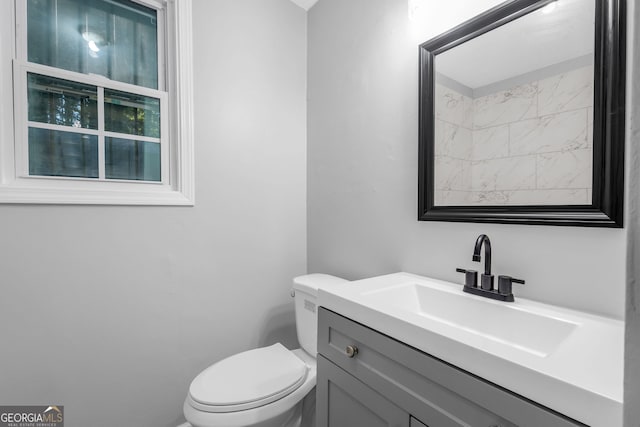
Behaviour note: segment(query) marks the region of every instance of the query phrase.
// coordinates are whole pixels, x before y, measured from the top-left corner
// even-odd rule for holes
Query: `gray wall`
[[[629,1],[628,15],[635,17],[630,23],[627,39],[628,45],[628,74],[629,96],[627,100],[627,119],[629,124],[627,135],[628,145],[627,180],[627,227],[628,231],[627,244],[627,296],[625,350],[625,427],[640,427],[640,195],[638,191],[640,187],[640,148],[637,143],[640,139],[640,108],[634,108],[630,106],[640,105],[640,78],[630,78],[640,74],[640,52],[638,44],[640,37],[640,28],[637,24],[640,18],[640,8],[636,2]]]
[[[418,31],[409,24],[406,0],[321,0],[310,10],[308,20],[308,259],[310,272],[326,272],[354,279],[398,271],[405,271],[462,283],[462,277],[454,271],[456,267],[481,267],[471,259],[475,237],[486,232],[492,239],[494,272],[526,279],[527,285],[515,289],[516,295],[619,318],[624,317],[626,232],[619,229],[464,224],[417,221],[418,43],[462,21],[461,7],[448,2],[437,2],[442,13],[433,13]]]
[[[0,269],[2,273],[0,303],[0,403],[5,404],[64,404],[68,427],[110,427],[114,426],[155,427],[176,426],[182,419],[182,405],[192,378],[206,366],[233,353],[280,340],[287,346],[297,346],[289,288],[293,276],[306,273],[306,13],[288,0],[194,0],[196,183],[196,208],[79,206],[0,206]]]

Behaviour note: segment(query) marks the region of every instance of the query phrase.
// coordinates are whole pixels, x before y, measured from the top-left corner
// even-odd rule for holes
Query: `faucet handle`
[[[523,285],[525,284],[525,280],[513,278],[513,277],[505,275],[500,275],[498,278],[498,293],[505,295],[512,295],[512,283],[522,284]]]
[[[465,274],[465,287],[468,287],[477,288],[477,271],[473,270],[468,270],[460,268],[456,268],[456,272]]]

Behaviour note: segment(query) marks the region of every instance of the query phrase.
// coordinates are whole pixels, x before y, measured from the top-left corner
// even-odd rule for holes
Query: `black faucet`
[[[494,277],[491,273],[491,243],[489,237],[485,234],[481,234],[476,241],[472,261],[477,262],[481,262],[481,251],[483,244],[485,249],[484,257],[485,261],[484,272],[481,276],[480,285],[478,287],[477,278],[477,271],[457,268],[456,271],[465,274],[465,283],[463,291],[477,295],[508,302],[513,302],[514,298],[512,291],[512,283],[524,284],[525,280],[516,279],[509,276],[499,275],[498,280],[499,284],[498,289],[494,289]]]
[[[485,248],[485,266],[484,273],[481,275],[481,279],[480,283],[483,290],[493,290],[494,278],[491,272],[491,243],[489,237],[485,234],[481,234],[477,239],[475,245],[472,260],[476,262],[481,262],[481,257],[480,253],[483,243]]]

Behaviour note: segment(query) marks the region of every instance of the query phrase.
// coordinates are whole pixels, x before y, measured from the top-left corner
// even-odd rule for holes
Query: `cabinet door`
[[[320,355],[319,354],[317,359],[318,367],[317,390],[317,417],[318,427],[410,427],[410,415],[358,380]]]

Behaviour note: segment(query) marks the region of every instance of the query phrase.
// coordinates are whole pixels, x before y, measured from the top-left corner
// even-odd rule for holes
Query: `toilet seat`
[[[308,366],[298,357],[279,343],[270,346],[251,350],[234,355],[212,365],[197,376],[191,384],[189,391],[192,406],[201,411],[219,413],[242,411],[259,407],[281,399],[300,387],[307,380]]]
[[[305,380],[302,385],[277,401],[251,409],[234,412],[216,413],[207,411],[207,407],[194,401],[189,392],[182,407],[186,418],[193,426],[204,427],[245,427],[249,426],[272,427],[299,427],[294,423],[289,425],[286,421],[295,409],[312,390],[316,383],[316,359],[301,349],[295,349],[290,351],[305,363],[308,369]]]

